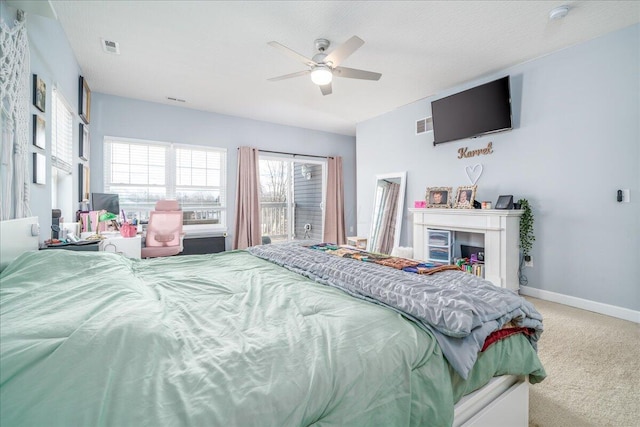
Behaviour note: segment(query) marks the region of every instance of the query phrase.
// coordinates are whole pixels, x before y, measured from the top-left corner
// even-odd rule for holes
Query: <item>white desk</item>
[[[99,243],[99,250],[101,251],[118,253],[130,258],[135,258],[140,259],[141,257],[142,236],[138,235],[128,238],[123,237],[118,234],[116,235],[110,236]]]

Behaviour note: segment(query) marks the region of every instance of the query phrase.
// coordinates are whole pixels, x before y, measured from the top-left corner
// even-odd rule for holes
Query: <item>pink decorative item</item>
[[[426,208],[426,201],[424,200],[414,201],[414,207],[417,208]]]
[[[123,237],[135,237],[137,233],[137,227],[128,223],[125,223],[120,226],[120,232]]]

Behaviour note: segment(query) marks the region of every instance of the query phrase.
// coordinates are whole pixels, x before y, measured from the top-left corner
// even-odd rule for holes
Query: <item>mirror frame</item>
[[[397,209],[393,248],[399,247],[401,229],[404,216],[404,203],[406,187],[406,179],[407,171],[402,172],[380,174],[375,175],[375,182],[373,202],[373,208],[371,212],[371,220],[369,236],[367,242],[367,251],[373,252],[372,244],[373,244],[374,228],[375,223],[374,218],[374,214],[376,211],[376,194],[378,186],[378,182],[381,180],[396,179],[400,179],[400,186],[396,208]]]

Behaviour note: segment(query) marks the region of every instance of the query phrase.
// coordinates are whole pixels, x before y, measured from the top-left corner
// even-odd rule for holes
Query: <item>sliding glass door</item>
[[[264,242],[275,242],[289,240],[301,240],[305,239],[321,241],[323,233],[324,213],[324,201],[326,174],[326,162],[322,160],[308,160],[296,158],[286,158],[261,154],[259,163],[261,194],[260,198],[261,208],[261,229]]]

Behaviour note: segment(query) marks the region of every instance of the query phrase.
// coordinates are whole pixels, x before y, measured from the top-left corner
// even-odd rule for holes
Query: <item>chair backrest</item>
[[[183,226],[183,214],[177,201],[173,200],[161,200],[156,203],[156,210],[150,213],[149,221],[147,227],[146,241],[145,245],[148,247],[164,247],[181,246],[181,237]]]
[[[157,211],[180,211],[181,209],[178,201],[176,200],[160,200],[156,202],[155,209]]]

